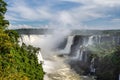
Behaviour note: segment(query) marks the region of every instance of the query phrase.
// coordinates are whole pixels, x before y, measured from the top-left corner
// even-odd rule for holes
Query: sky
[[[23,28],[60,28],[79,29],[120,29],[120,0],[5,0],[7,3],[8,4],[7,9],[8,9],[6,13],[5,18],[10,21],[10,25],[9,27],[10,29]]]

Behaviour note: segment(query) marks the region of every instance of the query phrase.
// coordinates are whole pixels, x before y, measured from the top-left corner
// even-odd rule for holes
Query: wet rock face
[[[73,42],[71,46],[70,53],[69,55],[72,56],[76,56],[77,51],[80,47],[81,44],[82,46],[83,41],[83,37],[79,35],[75,35],[77,36],[74,36]]]
[[[87,50],[85,51],[84,52],[84,56],[83,54],[82,59],[77,58],[79,59],[72,59],[69,61],[70,67],[78,73],[78,74],[83,75],[88,75],[90,72],[90,67],[89,67],[91,63],[92,57],[91,53],[89,53],[91,52]],[[85,57],[86,55],[87,57],[88,58]]]
[[[70,62],[69,63],[72,69],[76,71],[76,73],[81,75],[85,75],[89,74],[89,63],[85,63],[81,61],[77,60],[74,60]]]
[[[109,46],[116,46],[120,45],[120,36],[112,35],[93,35],[89,36],[75,35],[73,39],[73,40],[70,50],[69,56],[76,56],[78,51],[78,50],[82,50],[80,49],[81,45],[84,49],[85,46],[85,48],[89,46],[90,45],[98,45],[107,43],[108,44],[109,42],[110,45]],[[105,45],[104,48],[107,48],[108,46],[106,47]]]
[[[71,44],[71,49],[70,56],[77,56],[75,55],[79,56],[75,59],[70,61],[69,63],[71,68],[76,71],[76,73],[80,74],[81,75],[89,75],[89,74],[97,76],[97,79],[95,80],[118,80],[118,75],[116,79],[116,74],[114,70],[114,68],[115,70],[114,65],[110,65],[113,64],[111,60],[112,59],[110,59],[106,57],[102,59],[98,59],[100,58],[97,56],[91,57],[92,54],[91,51],[87,50],[87,47],[89,46],[90,47],[89,45],[96,45],[107,44],[111,44],[107,46],[107,45],[102,46],[102,48],[108,49],[107,48],[112,46],[116,46],[120,45],[120,36],[114,36],[102,35],[102,36],[100,35],[98,36],[88,36],[88,38],[86,38],[82,36],[75,36],[73,42],[72,46]],[[84,44],[85,41],[87,45],[88,44],[88,46],[87,46],[85,45]],[[93,68],[94,72],[92,74],[92,70]],[[93,58],[94,60],[94,61],[93,63],[92,60]],[[92,68],[89,67],[92,66]],[[91,61],[92,63],[91,65]]]
[[[64,38],[63,42],[62,40],[60,44],[58,44],[57,49],[59,49],[60,50],[65,48],[68,41],[67,42],[67,38]]]

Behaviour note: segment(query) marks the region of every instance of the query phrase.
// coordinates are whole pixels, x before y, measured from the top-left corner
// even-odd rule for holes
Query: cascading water
[[[94,36],[90,36],[88,40],[87,46],[86,47],[93,44],[93,40]]]
[[[88,46],[104,43],[108,43],[108,42],[112,44],[116,45],[120,43],[120,39],[119,36],[115,36],[105,35],[100,36],[102,35],[96,35],[86,36],[82,36],[76,35],[75,37],[74,35],[73,41],[71,47],[70,56],[72,56],[74,60],[75,59],[79,59],[81,61],[86,61],[87,58],[86,58],[88,54],[86,53],[86,49]]]
[[[94,58],[92,58],[90,66],[90,71],[91,75],[94,75],[95,71],[94,62]]]
[[[87,63],[88,59],[89,52],[87,51],[87,47],[94,44],[99,44],[103,42],[115,42],[115,44],[116,44],[120,43],[120,39],[119,36],[100,35],[83,36],[77,35],[73,37],[74,36],[70,36],[68,37],[68,34],[62,34],[60,30],[60,34],[57,33],[55,32],[56,35],[50,34],[52,35],[21,35],[22,38],[20,38],[20,43],[23,42],[27,44],[28,45],[30,44],[36,47],[40,47],[41,49],[41,50],[38,54],[38,62],[41,63],[43,63],[43,65],[44,71],[46,72],[45,79],[43,80],[80,80],[80,78],[78,74],[72,70],[71,71],[70,65],[66,62],[70,59],[67,58],[75,57],[73,58],[79,61],[77,62]],[[70,54],[68,54],[72,57],[65,57],[67,56],[62,57],[58,57],[57,55],[65,53],[69,53],[70,51]],[[90,67],[91,71],[95,71],[94,65],[92,61],[93,59],[90,61],[90,65],[87,65]],[[63,49],[63,50],[59,52],[53,49],[59,48]],[[78,65],[79,64],[75,64],[74,66]],[[66,38],[68,38],[66,43]],[[43,62],[43,58],[44,60],[44,64]],[[59,50],[61,49],[57,49]],[[41,54],[42,52],[42,56]],[[58,36],[59,35],[59,38]],[[61,46],[58,46],[59,45]],[[65,46],[66,45],[66,48]],[[79,70],[79,67],[78,68]]]
[[[84,74],[86,73],[85,72],[82,72],[82,68],[86,69],[88,71],[86,72],[88,75],[89,73],[89,71],[93,71],[93,69],[96,69],[92,66],[95,64],[92,64],[88,56],[91,55],[88,53],[90,53],[87,49],[87,47],[94,44],[94,41],[93,43],[94,39],[98,39],[94,37],[96,36],[86,36],[88,37],[84,36],[77,36],[77,39],[75,36],[74,38],[71,50],[73,51],[70,51],[74,53],[71,53],[75,55],[72,56],[72,59],[70,63],[71,66],[77,73]],[[79,44],[76,44],[77,43]]]
[[[66,63],[67,59],[66,58],[62,58],[55,55],[56,56],[50,57],[53,59],[46,60],[44,65],[43,63],[44,72],[45,70],[47,73],[45,76],[44,80],[80,80],[80,78],[78,74],[77,74],[72,70],[71,70],[70,66]]]
[[[71,50],[70,54],[72,54],[73,59],[76,59],[81,61],[85,61],[86,63],[87,59],[87,53],[85,52],[87,47],[91,45],[93,45],[94,41],[93,43],[94,36],[89,36],[88,38],[84,36],[75,36],[73,42],[72,47],[71,45]],[[73,56],[73,54],[74,54],[74,55]],[[76,55],[75,56],[75,54],[76,54]]]
[[[76,38],[76,35],[73,39],[73,42],[71,47],[70,56],[72,55],[73,59],[70,63],[72,69],[73,68],[77,73],[82,74],[86,74],[84,75],[89,74],[94,75],[94,74],[96,70],[95,64],[93,63],[97,62],[93,59],[95,58],[93,57],[88,56],[91,54],[89,54],[90,52],[88,48],[92,45],[92,46],[106,44],[104,43],[109,43],[112,45],[106,45],[103,47],[107,48],[114,44],[114,46],[119,45],[120,41],[120,37],[119,36],[111,35],[99,35],[83,36],[78,36],[78,34]],[[85,71],[82,71],[83,70]]]
[[[45,63],[44,62],[41,51],[39,51],[37,55],[38,59],[38,63],[41,64]]]
[[[61,47],[61,43],[62,44],[65,44],[65,42],[64,42],[66,38],[67,35],[69,35],[69,32],[65,33],[67,32],[65,31],[64,30],[62,34],[61,31],[59,33],[61,34],[56,33],[55,31],[55,34],[47,35],[21,35],[22,38],[20,38],[20,45],[23,42],[28,45],[32,45],[36,47],[40,47],[41,49],[41,51],[39,51],[38,56],[38,61],[39,63],[43,63],[43,68],[46,73],[45,78],[44,76],[44,80],[80,80],[80,78],[78,74],[77,74],[72,70],[71,69],[67,62],[68,58],[64,57],[59,57],[56,55],[60,54],[61,54],[61,53],[53,49],[60,48]],[[70,51],[68,50],[71,44],[69,42],[66,47],[67,51],[68,49],[67,53],[68,52]],[[71,42],[72,38],[72,37],[67,41],[70,42]],[[65,46],[63,45],[62,45],[63,48]],[[58,45],[60,44],[60,47]],[[58,36],[59,35],[59,38]]]
[[[73,36],[68,36],[67,43],[65,47],[65,48],[60,51],[62,53],[69,54],[71,50],[70,49],[73,42],[72,43],[73,39]]]
[[[83,50],[82,49],[78,52],[81,54],[77,56],[80,56],[78,57],[81,62],[83,59]]]
[[[55,34],[49,34],[43,35],[45,34],[40,35],[40,34],[35,35],[31,34],[25,35],[21,35],[22,39],[21,37],[20,42],[23,42],[29,45],[30,44],[36,47],[40,47],[41,49],[38,54],[38,61],[39,63],[43,63],[43,66],[44,70],[46,73],[44,80],[81,80],[78,74],[80,73],[81,74],[85,75],[90,73],[91,72],[93,72],[94,74],[96,66],[94,66],[94,64],[97,65],[96,63],[98,61],[92,57],[88,54],[90,53],[88,47],[97,45],[101,45],[101,43],[106,43],[114,44],[114,46],[119,45],[120,45],[120,36],[115,34],[107,34],[107,35],[103,33],[104,34],[81,34],[81,33],[76,35],[74,32],[75,36],[71,35],[68,36],[65,32],[66,31],[59,31],[58,34],[56,30]],[[67,45],[66,43],[66,39],[68,37],[67,42]],[[70,65],[69,61],[71,61],[72,64]],[[89,72],[84,72],[82,71],[86,71],[84,70],[89,71]],[[105,45],[105,49],[107,47],[109,46]],[[70,57],[66,56],[68,53]],[[63,54],[66,53],[65,55]],[[69,53],[70,51],[70,55]],[[42,52],[42,56],[41,54]],[[61,55],[62,53],[62,57]],[[89,78],[88,80],[90,80]],[[64,33],[66,34],[63,34]],[[59,48],[61,49],[58,49]],[[119,76],[120,78],[120,75]]]

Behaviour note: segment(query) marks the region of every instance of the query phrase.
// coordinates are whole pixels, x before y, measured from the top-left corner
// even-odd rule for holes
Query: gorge
[[[118,30],[66,30],[42,29],[17,29],[19,30],[15,30],[20,34],[21,38],[19,39],[21,43],[22,42],[23,42],[29,45],[29,44],[34,46],[37,47],[41,48],[41,52],[44,60],[43,67],[45,71],[47,74],[47,79],[44,80],[48,80],[48,76],[49,78],[49,80],[62,80],[60,79],[69,80],[80,80],[80,78],[78,74],[83,75],[91,75],[95,76],[96,68],[97,62],[98,64],[98,59],[92,56],[94,56],[90,48],[95,46],[97,45],[108,44],[104,46],[102,46],[102,48],[107,49],[115,46],[119,46],[120,44],[120,34],[119,36],[120,31]],[[70,78],[73,77],[73,79]],[[97,80],[99,80],[98,78]],[[61,73],[62,72],[64,73]]]

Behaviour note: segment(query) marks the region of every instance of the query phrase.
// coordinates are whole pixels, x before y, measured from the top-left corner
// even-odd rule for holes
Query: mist
[[[21,41],[25,43],[28,45],[33,45],[33,46],[41,48],[41,50],[43,53],[48,55],[49,54],[55,54],[52,52],[56,51],[58,46],[71,34],[71,30],[67,29],[59,29],[61,28],[53,30],[53,32],[50,32],[52,34],[46,34],[49,33],[49,32],[44,32],[44,34],[40,35],[22,35],[22,39],[19,41],[23,40]]]

